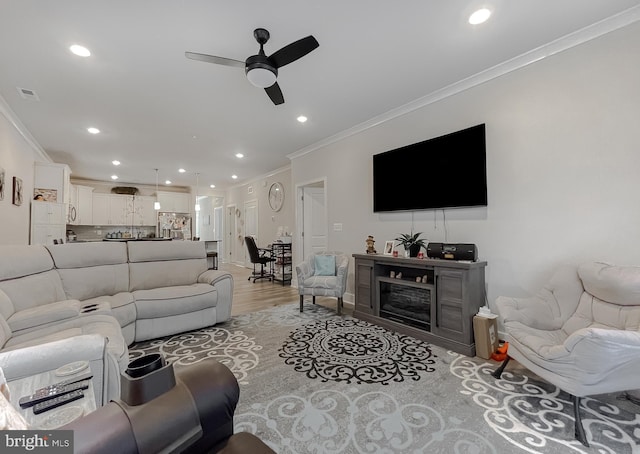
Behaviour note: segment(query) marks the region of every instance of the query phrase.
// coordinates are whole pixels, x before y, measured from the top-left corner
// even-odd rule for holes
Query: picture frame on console
[[[22,185],[23,187],[22,179],[18,177],[14,176],[13,179],[13,195],[12,202],[14,205],[18,206],[22,205],[23,193]]]
[[[389,241],[385,241],[385,244],[383,252],[384,255],[391,255],[393,254],[394,242],[393,240],[387,240]]]

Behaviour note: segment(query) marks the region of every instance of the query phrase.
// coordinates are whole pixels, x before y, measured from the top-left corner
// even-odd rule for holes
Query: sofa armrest
[[[206,283],[215,286],[218,282],[222,282],[226,279],[234,280],[232,276],[229,272],[218,270],[208,270],[198,275],[198,283]]]
[[[198,277],[198,283],[206,283],[214,286],[217,292],[216,317],[216,323],[229,320],[231,317],[231,310],[233,295],[234,283],[233,276],[229,273],[225,271],[215,270],[207,270]]]
[[[313,270],[309,262],[310,261],[305,261],[296,266],[296,271],[298,286],[299,289],[302,289],[303,287],[302,283],[313,274]]]
[[[341,262],[337,264],[337,273],[336,273],[338,285],[340,286],[340,292],[342,296],[346,290],[346,284],[348,275],[349,257],[345,256],[341,258]]]
[[[102,362],[105,354],[105,346],[106,340],[103,336],[96,334],[83,335],[28,347],[3,350],[0,354],[0,366],[3,370],[8,381],[16,380],[55,369],[63,365],[76,361],[85,360],[90,362],[95,361]]]
[[[100,334],[86,334],[28,347],[3,350],[0,354],[0,366],[3,370],[8,381],[12,381],[54,370],[64,365],[77,361],[88,361],[90,369],[93,375],[92,379],[96,403],[99,407],[112,399],[118,398],[120,393],[120,373],[117,360],[107,353],[107,346],[108,340]]]
[[[13,333],[29,332],[47,325],[78,317],[81,309],[81,303],[77,300],[66,300],[42,305],[16,312],[6,320]]]

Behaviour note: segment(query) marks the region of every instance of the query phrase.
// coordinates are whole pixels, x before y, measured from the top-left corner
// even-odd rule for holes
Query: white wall
[[[257,243],[259,247],[264,247],[276,239],[279,226],[288,226],[290,233],[295,229],[294,206],[294,191],[291,182],[291,168],[287,168],[278,170],[271,174],[263,176],[245,184],[234,187],[228,190],[225,205],[235,205],[242,213],[237,225],[242,230],[244,207],[245,202],[256,201],[258,209],[258,234]],[[282,183],[285,193],[285,197],[282,209],[277,212],[272,211],[268,202],[268,194],[270,186],[276,182]],[[243,263],[246,245],[238,237],[244,238],[244,230],[238,236],[237,232],[232,236],[237,243],[235,248],[236,256],[232,258],[232,262]]]
[[[591,260],[640,265],[640,136],[640,24],[636,23],[532,64],[373,127],[312,152],[292,157],[292,184],[327,176],[328,224],[343,223],[342,232],[329,231],[329,247],[351,253],[365,251],[366,235],[375,235],[378,250],[389,240],[413,228],[431,241],[477,243],[481,260],[487,260],[488,299],[491,303],[498,295],[521,295],[533,293],[545,282],[560,263],[578,263]],[[488,208],[446,210],[446,225],[442,210],[389,214],[374,214],[372,210],[372,155],[387,150],[465,128],[480,123],[487,124]],[[428,179],[429,170],[397,167],[391,171],[406,173],[407,177]],[[464,187],[464,179],[452,181],[452,191]],[[349,277],[348,292],[353,292],[353,275]]]
[[[30,204],[33,193],[34,163],[39,157],[38,153],[33,148],[18,131],[8,117],[9,114],[4,100],[0,99],[0,167],[5,170],[4,199],[0,201],[0,244],[28,244],[30,235]],[[12,183],[13,175],[23,180],[23,202],[21,206],[12,205],[12,194],[13,188]]]

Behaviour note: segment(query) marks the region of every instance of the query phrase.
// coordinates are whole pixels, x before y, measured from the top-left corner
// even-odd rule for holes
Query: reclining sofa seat
[[[136,307],[134,303],[133,294],[129,290],[129,271],[127,245],[123,242],[93,242],[91,243],[73,243],[55,246],[47,246],[61,279],[66,298],[80,300],[83,306],[108,302],[110,307],[111,314],[118,322],[127,345],[133,343],[135,336]]]
[[[129,262],[129,289],[134,297],[137,315],[135,326],[135,341],[146,340],[209,326],[229,319],[231,315],[231,304],[218,305],[218,301],[232,301],[233,282],[229,275],[213,270],[208,270],[205,247],[200,242],[165,242],[128,242]]]
[[[57,341],[68,341],[65,348],[71,347],[75,341],[89,340],[85,335],[92,335],[91,340],[95,342],[97,333],[104,338],[106,353],[104,357],[106,371],[96,371],[93,367],[98,363],[92,363],[95,389],[104,390],[105,395],[117,395],[119,391],[119,371],[125,369],[128,362],[128,350],[118,323],[112,316],[81,314],[82,303],[75,299],[68,299],[65,294],[60,276],[54,268],[52,257],[44,246],[36,245],[12,245],[3,247],[0,265],[0,350],[4,353],[29,348],[33,352],[35,347]],[[101,382],[115,376],[105,385]],[[36,360],[35,356],[27,355]],[[73,358],[72,352],[68,357]]]

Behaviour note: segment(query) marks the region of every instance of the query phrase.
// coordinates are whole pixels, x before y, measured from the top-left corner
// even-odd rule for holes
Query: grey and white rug
[[[348,316],[340,316],[321,306],[307,306],[304,313],[299,313],[297,303],[236,317],[221,325],[134,345],[130,349],[131,358],[158,351],[178,368],[207,358],[214,358],[228,366],[240,382],[240,399],[234,418],[236,431],[253,432],[279,453],[476,453],[640,453],[640,407],[614,395],[599,396],[595,399],[583,399],[583,422],[592,447],[586,448],[573,438],[573,408],[569,396],[533,375],[513,361],[499,381],[490,376],[497,363],[460,355],[406,336],[400,335]]]

